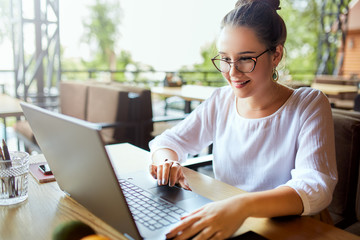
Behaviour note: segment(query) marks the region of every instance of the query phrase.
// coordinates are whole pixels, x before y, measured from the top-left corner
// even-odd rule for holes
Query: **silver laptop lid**
[[[122,192],[112,165],[104,147],[104,144],[100,135],[100,129],[97,125],[57,113],[49,111],[27,103],[21,103],[24,114],[32,129],[39,146],[52,170],[58,184],[63,191],[85,207],[90,211],[122,233],[136,239],[142,239],[133,219]]]

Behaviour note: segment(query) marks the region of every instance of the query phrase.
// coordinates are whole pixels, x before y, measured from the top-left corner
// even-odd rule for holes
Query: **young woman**
[[[168,238],[185,239],[197,234],[196,239],[221,239],[229,237],[239,228],[247,217],[271,217],[289,215],[314,215],[326,208],[331,201],[334,188],[337,182],[337,174],[335,158],[333,125],[330,105],[326,97],[319,91],[309,88],[292,89],[277,83],[278,75],[276,68],[282,58],[286,36],[286,25],[277,12],[280,2],[275,0],[239,0],[234,9],[224,17],[218,42],[218,55],[211,60],[227,81],[229,86],[217,89],[213,95],[193,111],[189,117],[170,130],[166,131],[150,143],[153,163],[150,167],[150,172],[160,185],[179,183],[184,189],[190,189],[182,172],[180,163],[186,160],[187,154],[196,154],[212,143],[214,159],[213,163],[215,178],[249,192],[225,200],[211,203],[186,216],[178,226],[169,232]]]

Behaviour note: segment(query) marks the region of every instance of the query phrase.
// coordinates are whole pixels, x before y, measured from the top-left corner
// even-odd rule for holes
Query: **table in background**
[[[329,95],[339,95],[347,93],[358,93],[358,88],[357,86],[349,85],[331,84],[321,83],[314,83],[310,86],[323,92],[324,94]]]
[[[3,120],[4,126],[4,137],[5,141],[7,139],[6,124],[6,118],[9,117],[16,117],[18,118],[22,116],[23,114],[23,112],[20,106],[20,104],[21,100],[18,99],[10,96],[6,94],[0,94],[0,118],[4,119]]]
[[[171,97],[179,97],[185,100],[185,107],[184,112],[186,113],[190,113],[191,111],[191,101],[203,101],[210,97],[212,94],[217,88],[217,87],[206,86],[192,85],[184,85],[180,87],[152,87],[151,90],[152,93],[166,98]]]
[[[104,235],[112,239],[125,239],[123,235],[95,216],[60,190],[56,182],[38,184],[34,178],[29,175],[29,199],[20,204],[11,206],[0,206],[0,238],[13,240],[18,239],[35,239],[39,240],[46,239],[51,239],[52,232],[57,225],[63,222],[73,220],[80,220],[91,226],[98,233]],[[251,230],[270,239],[324,239],[328,240],[335,239],[360,239],[359,237],[309,217],[287,217],[274,219],[264,218],[248,218],[244,223],[237,233],[240,234]],[[132,171],[136,171],[142,169],[148,169],[149,159],[149,153],[146,151],[129,144],[117,144],[106,146],[109,154],[113,160],[113,164],[118,173]],[[184,172],[193,191],[213,200],[219,200],[239,194],[245,193],[244,191],[184,167]],[[40,162],[45,160],[43,155],[31,156],[31,162]]]
[[[321,91],[328,96],[329,100],[333,107],[338,108],[346,109],[350,110],[354,109],[354,104],[355,104],[354,100],[356,96],[356,95],[360,93],[357,86],[353,85],[334,84],[322,83],[313,83],[311,86],[312,88],[317,89]]]

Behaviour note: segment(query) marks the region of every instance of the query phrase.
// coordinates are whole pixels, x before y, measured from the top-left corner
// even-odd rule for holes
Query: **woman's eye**
[[[250,57],[243,57],[239,59],[239,61],[244,62],[248,62],[252,60],[252,58]]]
[[[231,59],[226,57],[222,57],[221,60],[229,62],[227,61],[231,61]]]

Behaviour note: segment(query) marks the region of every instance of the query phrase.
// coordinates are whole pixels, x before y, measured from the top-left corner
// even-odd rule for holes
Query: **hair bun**
[[[236,8],[243,5],[248,4],[252,2],[262,2],[267,4],[273,9],[276,11],[276,10],[280,10],[281,9],[280,6],[280,0],[238,0],[235,5],[235,9]]]

